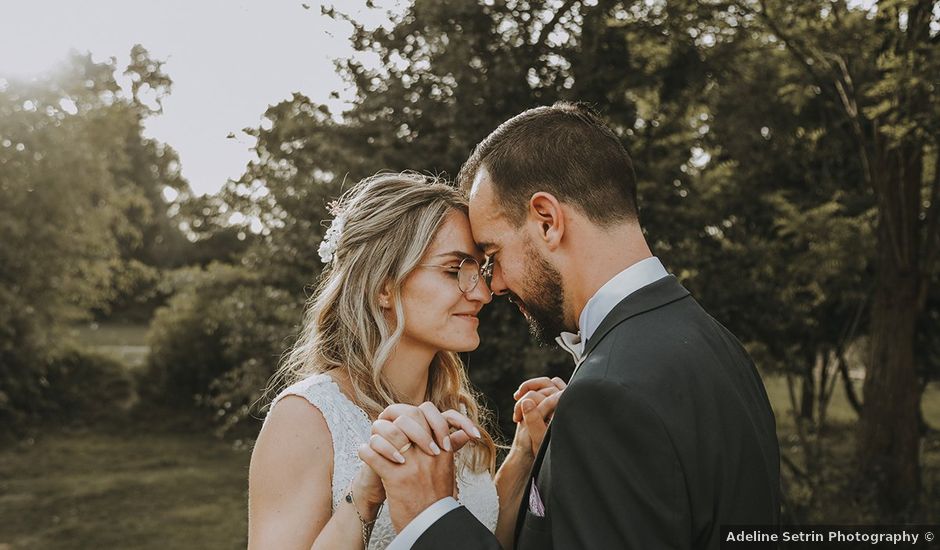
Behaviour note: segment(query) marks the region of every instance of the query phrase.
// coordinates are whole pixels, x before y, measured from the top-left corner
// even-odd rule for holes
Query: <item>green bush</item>
[[[72,420],[93,421],[113,413],[114,409],[130,402],[134,394],[133,381],[125,365],[119,360],[106,354],[77,347],[68,347],[52,359],[44,376],[39,381],[44,390],[47,409],[44,416],[51,420]]]
[[[1,372],[3,383],[0,389],[0,440],[22,436],[38,423],[70,423],[96,421],[123,404],[129,404],[133,394],[133,381],[124,364],[113,357],[66,343],[62,348],[36,357],[43,357],[29,364],[3,363],[3,369],[10,368],[10,372]]]
[[[272,374],[300,319],[303,296],[294,297],[262,283],[255,274],[244,267],[214,264],[204,270],[194,269],[177,272],[175,286],[179,289],[166,306],[157,310],[148,339],[151,349],[146,372],[142,378],[142,392],[146,397],[164,404],[180,406],[195,405],[213,408],[225,427],[233,425],[246,416],[250,405],[257,400],[268,378]]]

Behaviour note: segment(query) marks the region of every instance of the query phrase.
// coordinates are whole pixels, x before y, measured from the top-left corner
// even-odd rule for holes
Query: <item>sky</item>
[[[27,78],[40,75],[64,60],[70,49],[91,53],[96,61],[116,57],[121,71],[127,63],[131,47],[137,42],[147,48],[154,59],[165,61],[164,70],[174,82],[171,95],[164,100],[164,114],[148,119],[145,134],[172,146],[179,153],[183,175],[197,194],[214,193],[229,179],[237,179],[253,156],[251,148],[255,141],[240,130],[258,126],[267,107],[300,92],[336,111],[342,110],[342,100],[351,96],[334,68],[333,59],[351,56],[350,26],[321,15],[322,0],[170,0],[161,2],[137,0],[0,0],[0,76]],[[330,2],[369,26],[388,24],[388,10],[400,10],[401,1],[376,2],[378,9],[366,9],[364,0],[340,0]],[[330,91],[341,92],[341,100],[329,99]]]

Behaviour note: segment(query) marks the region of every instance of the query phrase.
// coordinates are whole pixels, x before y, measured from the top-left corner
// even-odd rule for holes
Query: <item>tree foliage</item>
[[[154,285],[169,250],[186,242],[167,217],[167,203],[162,194],[166,186],[185,196],[189,188],[179,175],[179,163],[173,150],[143,136],[143,120],[154,112],[137,98],[145,84],[159,97],[168,92],[169,80],[143,48],[135,47],[128,73],[137,85],[133,97],[126,97],[115,78],[115,63],[97,63],[88,55],[73,54],[54,73],[29,81],[0,78],[0,307],[0,425],[13,426],[13,421],[38,414],[60,388],[52,388],[46,369],[59,358],[64,326],[111,306]]]

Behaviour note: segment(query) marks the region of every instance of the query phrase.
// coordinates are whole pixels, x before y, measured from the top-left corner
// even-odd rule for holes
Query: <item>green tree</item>
[[[150,112],[134,97],[126,97],[114,78],[114,63],[95,63],[89,55],[72,54],[54,73],[29,81],[0,78],[0,269],[0,423],[11,428],[14,422],[40,413],[47,399],[54,399],[57,388],[51,388],[46,369],[62,350],[63,328],[72,322],[88,318],[92,310],[106,308],[120,293],[129,293],[128,281],[139,280],[152,269],[134,255],[162,233],[173,238],[161,193],[164,185],[185,193],[188,188],[179,176],[173,151],[142,136],[143,120]],[[156,69],[135,73],[137,82],[169,83]],[[137,46],[131,55],[145,69],[132,65],[133,72],[150,68],[145,51]]]
[[[858,441],[862,477],[875,479],[884,509],[895,513],[915,502],[921,485],[918,455],[920,434],[919,407],[921,388],[917,375],[915,343],[940,254],[940,229],[938,225],[939,172],[940,99],[937,76],[940,72],[940,49],[937,44],[940,12],[935,1],[877,1],[868,9],[852,8],[839,1],[804,2],[797,4],[769,0],[743,3],[742,7],[774,41],[767,49],[784,49],[791,57],[790,85],[811,86],[828,100],[821,105],[832,126],[841,126],[853,141],[852,163],[857,166],[859,179],[875,198],[877,213],[873,228],[877,243],[872,251],[875,273],[868,327],[871,346]]]

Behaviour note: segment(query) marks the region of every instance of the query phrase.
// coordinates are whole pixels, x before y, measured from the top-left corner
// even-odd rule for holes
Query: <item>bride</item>
[[[335,217],[320,248],[321,259],[329,264],[307,309],[301,335],[274,378],[286,387],[274,398],[254,448],[249,473],[249,549],[321,548],[336,549],[385,548],[397,535],[382,504],[386,498],[381,481],[357,456],[360,445],[367,444],[391,460],[404,461],[403,449],[388,448],[388,441],[406,441],[405,434],[427,454],[453,453],[456,464],[455,497],[499,538],[504,548],[510,548],[517,510],[529,471],[545,430],[529,429],[521,411],[522,401],[555,402],[565,383],[545,378],[526,381],[516,393],[516,433],[507,457],[496,470],[497,447],[487,428],[487,415],[471,387],[458,353],[471,351],[479,345],[477,313],[492,299],[483,255],[472,240],[465,198],[455,188],[431,178],[408,173],[379,175],[363,180],[331,206]],[[383,421],[383,413],[400,403],[417,405],[422,414]],[[552,406],[538,408],[550,416]],[[425,433],[436,433],[433,441]]]

